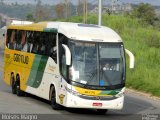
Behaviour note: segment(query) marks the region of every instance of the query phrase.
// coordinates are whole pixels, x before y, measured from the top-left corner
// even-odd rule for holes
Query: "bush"
[[[147,38],[146,43],[149,47],[151,47],[160,48],[160,36],[159,38],[158,34],[154,33],[152,34]]]
[[[148,4],[141,3],[138,7],[134,9],[132,15],[137,18],[142,20],[143,24],[147,23],[151,25],[154,25],[154,23],[156,19],[156,15],[154,7],[147,3]]]

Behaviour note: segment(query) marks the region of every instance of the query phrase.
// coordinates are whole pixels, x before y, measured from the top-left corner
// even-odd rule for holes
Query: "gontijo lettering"
[[[18,54],[14,54],[14,60],[15,62],[19,62],[24,64],[28,64],[29,60],[29,57],[27,56],[22,55]]]

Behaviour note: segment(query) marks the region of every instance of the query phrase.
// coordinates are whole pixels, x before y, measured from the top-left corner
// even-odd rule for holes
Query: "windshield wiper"
[[[89,84],[94,77],[95,77],[96,73],[97,70],[94,70],[91,74],[90,72],[91,75],[88,80],[86,85],[90,85]]]

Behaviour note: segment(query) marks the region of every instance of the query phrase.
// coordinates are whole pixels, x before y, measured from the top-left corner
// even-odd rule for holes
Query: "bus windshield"
[[[82,42],[70,41],[69,44],[68,44],[71,51],[72,57],[72,64],[69,68],[69,79],[77,83],[88,85],[99,86],[112,86],[122,84],[124,83],[125,73],[125,67],[124,50],[123,45],[119,43],[120,44],[110,43],[102,43]]]

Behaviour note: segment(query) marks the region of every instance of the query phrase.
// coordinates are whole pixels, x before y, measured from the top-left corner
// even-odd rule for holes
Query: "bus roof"
[[[35,23],[28,25],[14,25],[8,26],[8,29],[15,29],[24,30],[48,32],[57,32],[63,34],[67,37],[71,39],[78,40],[97,42],[122,42],[122,40],[120,36],[114,31],[111,29],[107,27],[90,24],[75,23],[65,22],[38,22],[40,23]]]

